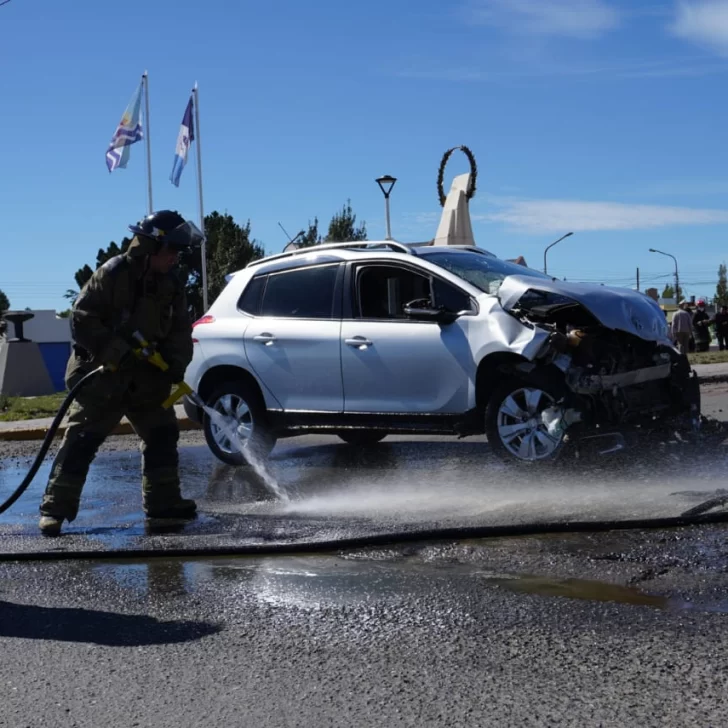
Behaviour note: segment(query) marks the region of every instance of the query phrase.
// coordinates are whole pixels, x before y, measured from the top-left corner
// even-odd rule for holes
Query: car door
[[[417,299],[432,301],[439,296],[451,310],[476,310],[476,305],[466,293],[449,283],[407,266],[388,263],[352,263],[348,277],[351,300],[342,322],[342,370],[344,386],[344,410],[348,413],[456,413],[465,411],[475,375],[475,366],[467,336],[468,316],[446,325],[431,321],[416,321],[407,317],[402,310],[405,304]]]
[[[257,377],[286,411],[326,411],[341,412],[343,408],[343,393],[340,344],[341,322],[340,304],[343,269],[338,263],[280,270],[266,274],[257,313],[246,329],[244,337],[247,358]]]

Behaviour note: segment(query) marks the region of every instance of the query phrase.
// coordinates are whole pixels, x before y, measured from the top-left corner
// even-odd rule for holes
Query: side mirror
[[[458,314],[439,308],[433,308],[424,301],[414,301],[403,306],[403,312],[410,318],[421,321],[430,321],[445,324],[449,324],[453,322],[458,318]]]

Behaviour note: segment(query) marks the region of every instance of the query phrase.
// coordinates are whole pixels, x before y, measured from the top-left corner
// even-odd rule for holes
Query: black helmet
[[[129,229],[134,233],[157,241],[161,245],[166,245],[177,250],[183,251],[198,247],[204,239],[204,235],[194,223],[185,220],[178,212],[170,210],[161,210],[148,215],[136,225],[129,225]]]

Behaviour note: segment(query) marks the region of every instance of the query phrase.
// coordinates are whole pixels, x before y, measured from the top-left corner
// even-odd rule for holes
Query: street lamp
[[[680,290],[679,284],[678,265],[676,257],[673,255],[656,249],[650,248],[649,252],[661,254],[672,258],[675,264],[675,294],[676,304],[679,304]]]
[[[376,181],[383,193],[385,198],[386,231],[386,239],[391,240],[390,214],[389,207],[389,197],[393,187],[397,180],[397,179],[389,175],[384,175],[384,176],[377,178]]]
[[[555,241],[545,248],[544,253],[544,274],[547,274],[547,260],[546,258],[548,250],[562,240],[574,234],[573,232],[569,232],[563,236]]]

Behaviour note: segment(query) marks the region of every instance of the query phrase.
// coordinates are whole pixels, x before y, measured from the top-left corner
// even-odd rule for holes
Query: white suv
[[[665,315],[651,298],[634,290],[565,282],[501,259],[479,248],[379,241],[321,245],[263,258],[228,277],[228,284],[204,317],[194,323],[194,357],[187,371],[187,382],[247,440],[267,455],[277,438],[307,433],[331,433],[354,445],[371,445],[391,434],[486,435],[490,446],[508,461],[545,462],[554,460],[569,446],[601,432],[620,438],[624,429],[635,425],[697,422],[700,408],[697,376],[668,338]],[[225,463],[242,464],[244,457],[220,425],[186,399],[186,414],[203,425],[210,450]]]

